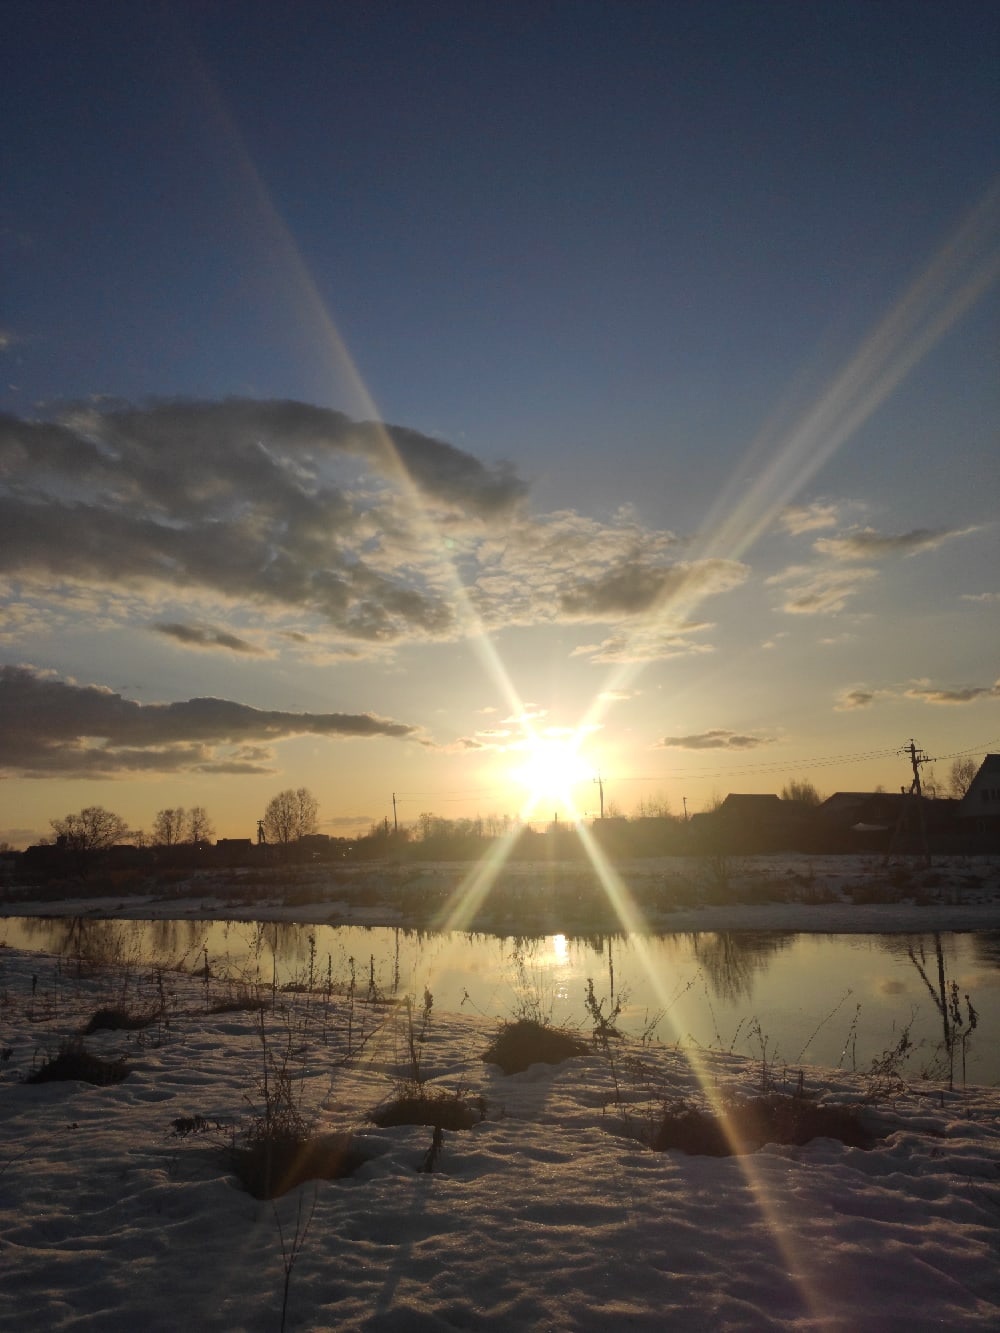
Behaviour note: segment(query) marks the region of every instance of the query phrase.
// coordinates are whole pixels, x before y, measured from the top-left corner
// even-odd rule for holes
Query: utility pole
[[[913,773],[913,779],[911,787],[911,793],[915,793],[918,797],[922,795],[920,776],[920,766],[934,761],[923,753],[911,738],[908,746],[903,748],[903,752],[909,755]]]
[[[686,796],[682,796],[685,823],[689,822],[688,821],[688,817],[687,800]]]
[[[603,781],[600,773],[593,781],[599,788],[600,816],[602,821],[604,818],[604,794]]]
[[[393,817],[394,833],[398,833],[397,805],[396,804],[396,794],[394,791],[392,795]]]
[[[909,744],[901,749],[909,757],[913,775],[909,789],[901,787],[901,794],[905,799],[901,802],[900,811],[886,855],[884,863],[888,863],[900,832],[905,821],[908,808],[915,808],[922,850],[925,862],[929,866],[931,862],[923,805],[923,797],[920,774],[921,765],[936,762],[924,752],[911,738]]]

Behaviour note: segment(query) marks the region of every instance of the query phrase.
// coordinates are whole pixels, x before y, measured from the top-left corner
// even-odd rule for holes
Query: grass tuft
[[[763,1096],[724,1102],[718,1114],[681,1102],[666,1107],[653,1135],[651,1146],[657,1151],[679,1150],[691,1155],[728,1156],[754,1152],[767,1143],[802,1145],[820,1136],[835,1139],[849,1146],[870,1150],[879,1138],[863,1125],[859,1108],[834,1104],[821,1104],[804,1097],[773,1093]]]
[[[535,1063],[557,1064],[569,1058],[588,1053],[588,1045],[574,1034],[533,1019],[523,1018],[502,1025],[482,1057],[485,1062],[498,1064],[506,1075],[525,1070]]]
[[[86,1050],[80,1039],[75,1039],[61,1046],[57,1054],[25,1077],[25,1083],[38,1084],[46,1082],[78,1080],[98,1086],[109,1086],[123,1081],[130,1071],[123,1060],[105,1060]]]
[[[159,1016],[159,1010],[155,1009],[142,1011],[132,1010],[120,1007],[98,1008],[81,1030],[82,1036],[103,1030],[117,1030],[132,1031],[144,1029],[152,1024]]]
[[[486,1105],[482,1097],[469,1102],[458,1092],[452,1092],[442,1088],[431,1088],[416,1082],[408,1082],[399,1086],[393,1097],[370,1112],[369,1117],[371,1122],[382,1128],[406,1125],[418,1125],[431,1126],[437,1129],[466,1130],[485,1119]]]
[[[350,1134],[325,1135],[290,1132],[249,1138],[243,1146],[234,1146],[231,1150],[231,1162],[242,1186],[254,1197],[260,1199],[274,1199],[303,1183],[312,1180],[333,1180],[351,1176],[367,1159]]]

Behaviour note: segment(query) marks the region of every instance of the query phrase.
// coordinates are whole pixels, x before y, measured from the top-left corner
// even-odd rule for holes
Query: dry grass
[[[588,1044],[573,1033],[547,1025],[534,1019],[524,1018],[504,1023],[482,1057],[484,1062],[498,1064],[506,1075],[525,1070],[535,1063],[557,1064],[569,1058],[585,1054],[589,1051]]]
[[[864,1125],[858,1107],[817,1103],[805,1097],[772,1093],[768,1095],[724,1102],[718,1112],[707,1111],[685,1103],[676,1103],[666,1108],[654,1131],[651,1146],[658,1151],[679,1150],[691,1155],[728,1156],[754,1152],[767,1143],[802,1145],[818,1137],[832,1138],[852,1147],[871,1149],[879,1138]]]
[[[78,1080],[98,1086],[109,1086],[124,1080],[130,1071],[123,1060],[105,1060],[88,1051],[78,1038],[64,1044],[56,1055],[27,1075],[24,1081],[30,1084],[38,1084],[46,1082]]]
[[[393,1097],[369,1113],[369,1119],[380,1128],[404,1125],[421,1125],[450,1130],[466,1130],[485,1119],[486,1105],[483,1097],[468,1102],[458,1090],[454,1092],[441,1088],[430,1088],[415,1081],[400,1085]]]

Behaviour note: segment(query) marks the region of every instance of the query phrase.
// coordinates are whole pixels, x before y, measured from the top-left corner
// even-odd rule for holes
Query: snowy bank
[[[478,877],[475,863],[362,864],[331,868],[274,867],[266,872],[206,872],[148,885],[123,897],[96,881],[83,892],[70,886],[45,894],[26,886],[9,886],[0,903],[0,916],[86,916],[141,920],[225,918],[236,921],[292,921],[301,923],[472,929],[503,934],[568,934],[626,929],[595,869],[577,862],[510,862],[499,867],[471,913],[454,920],[468,884]],[[628,925],[654,931],[781,930],[814,933],[909,933],[1000,929],[1000,857],[961,857],[926,866],[919,862],[885,866],[874,857],[783,855],[736,858],[724,867],[678,857],[633,861],[616,868],[613,873],[634,907]]]
[[[281,996],[263,1018],[267,1048],[292,1071],[297,1102],[320,1130],[353,1133],[370,1159],[349,1179],[302,1185],[273,1204],[252,1199],[236,1182],[225,1146],[260,1102],[261,1020],[252,1010],[215,1011],[228,994],[190,976],[95,968],[73,977],[57,959],[2,950],[0,1092],[0,1237],[5,1273],[0,1289],[0,1328],[274,1330],[280,1327],[285,1255],[295,1259],[288,1286],[288,1329],[396,1330],[821,1329],[852,1330],[995,1329],[1000,1311],[1000,1107],[995,1089],[904,1088],[892,1065],[867,1077],[804,1070],[805,1092],[827,1102],[876,1098],[864,1114],[884,1136],[870,1152],[821,1138],[800,1147],[769,1145],[748,1156],[715,1158],[652,1151],[626,1134],[666,1100],[709,1105],[722,1093],[751,1092],[769,1075],[756,1061],[657,1045],[592,1045],[584,1056],[506,1076],[480,1058],[494,1027],[476,1018],[361,1004],[343,995]],[[465,1132],[446,1132],[432,1172],[422,1172],[432,1140],[428,1127],[372,1128],[365,1115],[415,1069],[431,1085],[485,1100],[485,1118]],[[128,1078],[113,1086],[19,1081],[100,1006],[157,1011],[151,1026],[138,1032],[100,1031],[85,1039],[90,1050],[127,1060]],[[295,1228],[312,1216],[307,1235],[295,1247]],[[201,1116],[205,1132],[175,1132]],[[342,1061],[348,1023],[356,1050]]]

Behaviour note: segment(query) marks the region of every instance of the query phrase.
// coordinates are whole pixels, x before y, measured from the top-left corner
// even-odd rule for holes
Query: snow
[[[881,856],[773,854],[729,858],[725,891],[717,894],[713,874],[699,857],[644,858],[615,867],[624,886],[640,908],[641,925],[653,931],[787,930],[805,933],[909,933],[1000,929],[1000,856],[939,856],[929,868],[917,857],[886,867]],[[476,870],[475,863],[376,862],[308,867],[276,866],[264,871],[198,871],[183,880],[122,897],[96,892],[53,900],[24,886],[9,886],[0,904],[3,914],[22,916],[87,916],[142,920],[224,917],[234,921],[289,921],[298,923],[438,927],[446,924],[449,901]],[[578,860],[546,863],[509,861],[500,868],[478,915],[461,923],[463,928],[517,933],[622,928],[609,907],[604,920],[566,921],[565,912],[596,883],[594,871]],[[894,874],[905,886],[897,894],[887,890]],[[417,919],[412,913],[421,900],[430,905]],[[556,906],[547,906],[554,887]]]
[[[287,1056],[299,1105],[320,1131],[354,1132],[371,1157],[352,1178],[301,1185],[272,1204],[246,1194],[231,1170],[226,1144],[259,1105],[262,1048],[258,1016],[248,1011],[210,1013],[206,1003],[236,993],[223,983],[130,967],[72,967],[51,955],[0,950],[0,1045],[11,1054],[0,1067],[0,1329],[276,1330],[282,1325],[283,1249],[314,1208],[289,1281],[288,1329],[441,1330],[793,1329],[852,1330],[994,1329],[1000,1320],[1000,1095],[995,1088],[891,1087],[863,1115],[886,1136],[869,1152],[822,1138],[801,1147],[770,1145],[746,1157],[713,1158],[653,1152],[622,1128],[639,1126],[663,1099],[710,1104],[721,1092],[759,1089],[761,1065],[733,1054],[634,1042],[508,1076],[480,1059],[495,1025],[473,1015],[431,1012],[418,1054],[428,1084],[486,1099],[486,1118],[466,1132],[445,1132],[436,1170],[421,1173],[433,1132],[424,1126],[376,1130],[365,1117],[412,1070],[405,1008],[371,1005],[347,995],[276,995],[263,1017],[268,1049],[279,1062]],[[98,1032],[86,1038],[89,1050],[127,1059],[132,1071],[119,1085],[25,1084],[20,1079],[103,1004],[143,1007],[163,1002],[163,1015],[142,1032]],[[824,1101],[860,1101],[873,1089],[865,1076],[810,1069],[805,1087]],[[221,1128],[177,1137],[172,1122],[197,1114]],[[346,1060],[348,1018],[355,1050]]]

